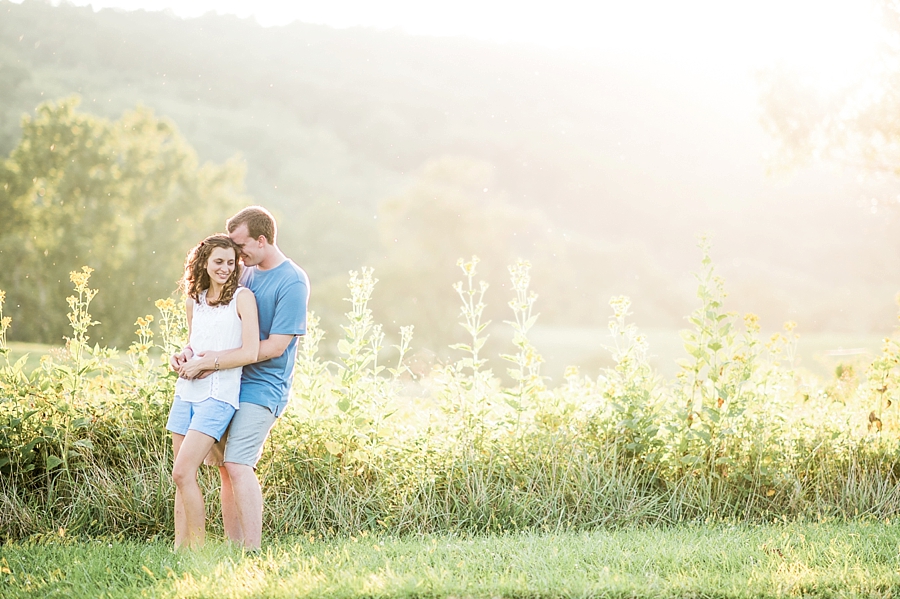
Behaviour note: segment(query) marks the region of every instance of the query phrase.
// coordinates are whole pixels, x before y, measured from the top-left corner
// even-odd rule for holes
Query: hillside
[[[384,273],[383,292],[402,304],[420,281],[404,279],[399,258],[418,251],[410,244],[398,255],[391,246],[399,230],[382,223],[394,211],[409,218],[412,204],[439,205],[454,194],[488,226],[459,233],[445,221],[420,218],[438,233],[469,240],[432,255],[435,285],[458,279],[454,255],[482,254],[495,287],[502,285],[504,262],[520,255],[533,261],[543,323],[565,325],[604,323],[609,294],[632,294],[639,325],[678,328],[691,305],[696,233],[710,231],[737,309],[760,312],[768,329],[791,317],[805,330],[883,331],[893,326],[893,293],[900,285],[896,242],[888,217],[868,211],[870,189],[848,177],[807,171],[785,180],[770,180],[760,157],[768,142],[757,124],[755,90],[718,88],[700,77],[616,62],[615,58],[573,56],[538,48],[491,44],[467,39],[416,37],[397,32],[300,24],[265,29],[252,21],[213,15],[186,21],[163,13],[100,11],[28,0],[22,4],[0,3],[0,151],[7,153],[18,142],[20,117],[45,100],[80,93],[83,110],[114,119],[139,103],[172,120],[204,159],[220,163],[237,154],[245,160],[247,192],[282,217],[281,245],[319,281],[325,316],[343,311],[340,287],[348,269],[372,263]],[[407,304],[401,309],[384,302],[378,311],[395,321],[398,310],[423,326],[427,319]],[[506,301],[500,289],[492,300],[501,319]],[[434,187],[434,164],[444,171]]]

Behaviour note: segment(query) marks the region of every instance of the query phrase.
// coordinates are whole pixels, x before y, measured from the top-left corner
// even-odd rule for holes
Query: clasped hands
[[[179,377],[189,380],[207,378],[214,370],[214,361],[218,352],[201,352],[195,355],[189,346],[181,352],[173,355],[170,359],[170,365],[173,370],[178,373]]]

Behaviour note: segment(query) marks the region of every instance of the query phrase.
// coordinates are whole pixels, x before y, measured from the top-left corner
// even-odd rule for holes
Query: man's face
[[[265,240],[262,236],[256,239],[250,237],[246,224],[242,224],[233,231],[229,236],[235,243],[241,247],[240,257],[245,266],[251,266],[259,264],[265,258],[265,249],[264,251]]]

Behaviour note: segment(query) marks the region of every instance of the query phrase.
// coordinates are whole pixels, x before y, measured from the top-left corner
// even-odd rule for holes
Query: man
[[[263,501],[261,489],[255,470],[262,453],[263,445],[272,427],[287,405],[292,381],[298,338],[306,333],[306,319],[309,285],[306,273],[283,254],[276,244],[276,222],[268,210],[252,205],[240,211],[226,222],[227,233],[241,249],[241,259],[245,268],[241,283],[253,291],[258,305],[260,344],[256,362],[243,367],[239,406],[224,438],[212,448],[206,463],[219,466],[222,481],[221,494],[224,528],[229,539],[251,550],[258,549],[261,543]],[[191,358],[187,347],[184,352],[173,357],[171,361],[175,364]]]

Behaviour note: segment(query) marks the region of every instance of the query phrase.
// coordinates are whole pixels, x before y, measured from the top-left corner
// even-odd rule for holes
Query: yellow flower
[[[609,304],[613,309],[615,318],[621,318],[627,315],[630,307],[630,299],[626,296],[617,296],[610,299]]]
[[[166,310],[173,310],[175,307],[175,301],[171,298],[164,299],[160,299],[155,302],[155,307],[161,311]]]
[[[760,328],[758,315],[752,313],[748,313],[744,315],[744,323],[746,328],[748,332],[755,333],[759,332]]]
[[[70,279],[72,283],[76,285],[76,287],[85,287],[89,280],[90,276],[94,269],[88,266],[83,266],[81,272],[75,271],[70,271]]]

